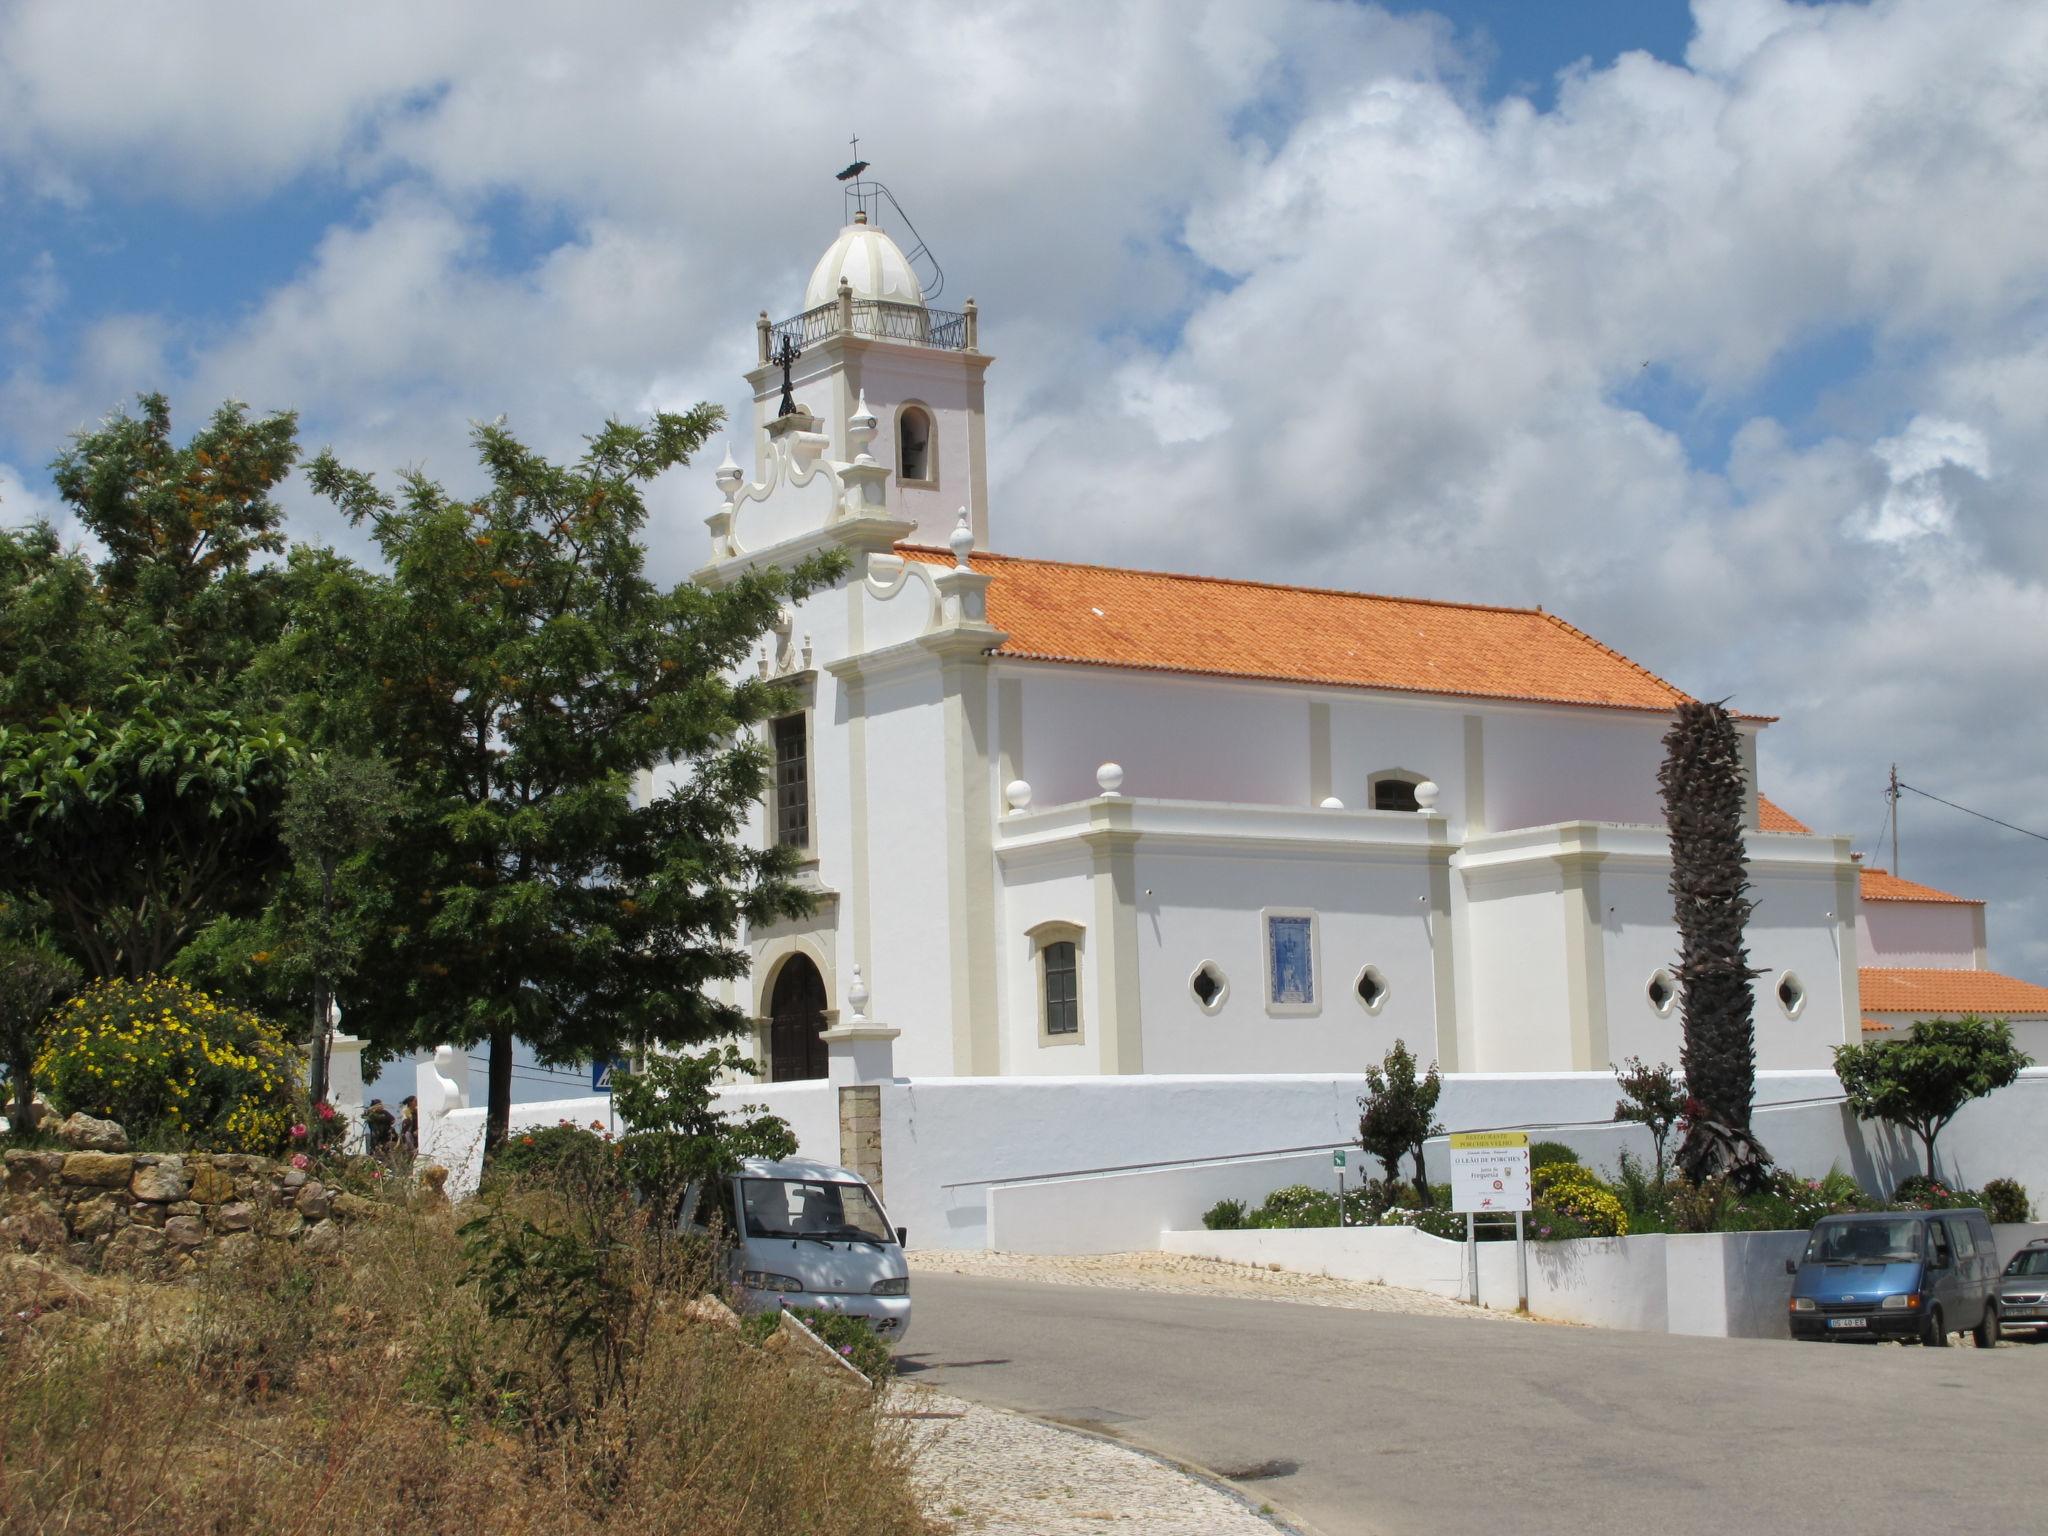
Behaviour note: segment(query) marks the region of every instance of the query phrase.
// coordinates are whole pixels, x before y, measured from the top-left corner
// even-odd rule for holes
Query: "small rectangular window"
[[[1390,811],[1415,812],[1419,810],[1419,804],[1416,794],[1416,784],[1407,780],[1387,779],[1380,781],[1373,786],[1373,806],[1375,810]]]
[[[781,845],[801,849],[809,848],[809,800],[807,758],[807,724],[805,716],[799,714],[776,719],[773,729],[775,768],[775,841]]]
[[[1048,1035],[1075,1034],[1078,1030],[1077,947],[1071,940],[1047,944],[1041,952],[1044,978],[1045,1030]]]

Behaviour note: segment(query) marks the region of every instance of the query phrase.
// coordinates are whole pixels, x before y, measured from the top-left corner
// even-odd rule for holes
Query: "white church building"
[[[888,1039],[899,1076],[1357,1073],[1399,1038],[1449,1072],[1590,1071],[1631,1055],[1677,1060],[1676,945],[1656,769],[1678,689],[1549,612],[1055,562],[1003,554],[1003,512],[989,505],[980,315],[932,308],[904,251],[861,211],[820,257],[793,319],[759,318],[751,472],[725,457],[700,583],[837,549],[852,561],[847,577],[788,611],[758,667],[790,684],[799,708],[768,728],[776,787],[752,834],[797,849],[817,904],[809,917],[751,932],[752,977],[729,996],[758,1020],[757,1059],[775,1082],[825,1076],[829,1040]],[[1755,744],[1768,719],[1744,717],[1759,1067],[1819,1068],[1864,1026],[1862,875],[1845,837],[1812,834],[1755,791]],[[783,345],[798,350],[784,408]]]

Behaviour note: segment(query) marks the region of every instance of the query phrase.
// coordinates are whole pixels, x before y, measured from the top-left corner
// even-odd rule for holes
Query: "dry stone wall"
[[[40,1252],[67,1258],[82,1267],[112,1272],[165,1273],[187,1268],[209,1252],[268,1237],[299,1242],[309,1254],[332,1253],[340,1248],[347,1223],[374,1215],[377,1203],[353,1194],[329,1189],[316,1176],[265,1157],[239,1154],[131,1154],[122,1150],[14,1150],[5,1152],[5,1194],[0,1199],[0,1250]]]

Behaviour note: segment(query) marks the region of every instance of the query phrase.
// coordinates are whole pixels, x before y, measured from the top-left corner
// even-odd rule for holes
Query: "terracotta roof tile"
[[[1862,968],[1859,973],[1863,1009],[1873,1013],[1912,1014],[1924,1017],[1949,1016],[1971,1013],[1986,1016],[2017,1014],[2048,1014],[2048,988],[1990,971],[1962,968]]]
[[[1984,905],[1981,899],[1956,896],[1891,874],[1880,867],[1863,867],[1860,876],[1861,897],[1865,901],[1905,901]]]
[[[988,592],[988,621],[1009,635],[998,655],[1092,665],[1663,712],[1688,697],[1672,685],[1548,612],[1072,564],[976,552],[972,568],[995,576]],[[903,556],[927,563],[951,563],[946,551],[902,545]]]
[[[1861,1026],[1863,1031],[1873,1033],[1891,1031],[1896,1026],[1870,1017],[1864,1017]]]
[[[1811,835],[1812,828],[1791,815],[1760,792],[1758,796],[1759,818],[1759,827],[1762,831]]]

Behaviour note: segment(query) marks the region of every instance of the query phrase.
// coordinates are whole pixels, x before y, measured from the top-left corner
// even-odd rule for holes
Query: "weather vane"
[[[772,359],[782,367],[782,394],[777,417],[783,417],[795,414],[798,408],[793,396],[792,388],[791,369],[795,361],[802,355],[789,334],[785,333],[778,350]]]

